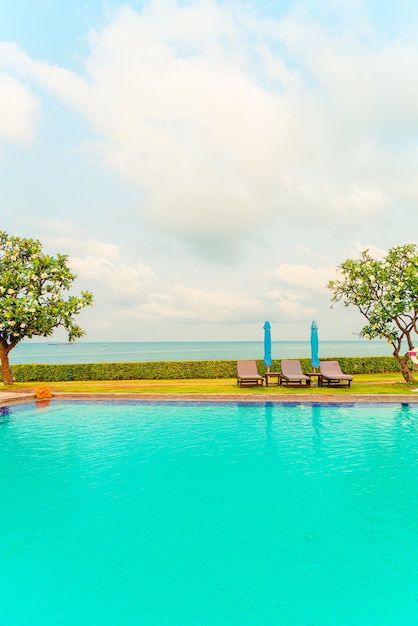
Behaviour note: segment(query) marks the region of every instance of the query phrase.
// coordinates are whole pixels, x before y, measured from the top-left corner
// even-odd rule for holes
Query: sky
[[[301,1],[157,0],[125,2],[89,0],[15,0],[0,9],[0,229],[12,235],[39,239],[49,254],[66,253],[76,275],[75,292],[87,289],[95,294],[95,307],[84,309],[77,319],[86,332],[85,341],[259,340],[265,319],[271,322],[273,340],[307,340],[312,319],[316,319],[322,340],[355,340],[364,322],[357,310],[331,303],[327,283],[336,276],[337,265],[367,249],[378,257],[394,246],[418,241],[418,4],[412,0],[312,0]]]

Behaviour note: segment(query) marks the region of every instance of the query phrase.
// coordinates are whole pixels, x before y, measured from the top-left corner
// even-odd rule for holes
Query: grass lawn
[[[399,373],[385,373],[383,374],[363,374],[355,376],[350,388],[346,386],[340,388],[330,387],[289,387],[265,386],[241,388],[236,384],[236,379],[150,380],[108,381],[86,381],[16,383],[11,387],[4,386],[2,390],[15,390],[33,388],[41,386],[48,386],[52,392],[117,393],[152,394],[237,394],[245,396],[251,394],[265,394],[269,395],[306,393],[314,395],[333,394],[353,395],[362,394],[413,394],[418,385],[407,385]]]

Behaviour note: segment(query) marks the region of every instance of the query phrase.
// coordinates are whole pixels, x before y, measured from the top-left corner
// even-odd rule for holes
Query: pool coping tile
[[[52,400],[56,399],[74,400],[109,401],[165,402],[181,401],[186,402],[222,402],[263,403],[271,402],[282,403],[319,403],[323,404],[330,403],[399,403],[418,404],[418,395],[394,394],[379,395],[375,394],[355,394],[345,395],[328,393],[319,395],[315,395],[303,393],[299,394],[244,394],[154,394],[122,393],[54,392]],[[0,405],[5,405],[28,402],[36,400],[36,394],[34,390],[0,391]],[[47,399],[38,402],[51,402]]]

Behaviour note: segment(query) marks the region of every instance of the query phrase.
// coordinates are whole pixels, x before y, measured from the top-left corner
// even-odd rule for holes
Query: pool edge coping
[[[346,404],[351,403],[405,403],[418,404],[418,395],[394,394],[351,394],[347,396],[333,393],[317,395],[303,393],[299,394],[230,394],[166,394],[148,393],[144,394],[132,393],[117,393],[113,392],[103,393],[77,392],[54,392],[51,399],[36,400],[36,392],[0,392],[0,406],[35,401],[44,403],[56,399],[74,400],[111,401],[164,402],[180,401],[185,402],[215,402],[265,403],[269,402],[286,403],[319,403],[323,404],[332,403]]]

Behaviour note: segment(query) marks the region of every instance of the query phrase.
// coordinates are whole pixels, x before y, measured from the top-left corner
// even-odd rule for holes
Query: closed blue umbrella
[[[264,330],[264,363],[268,370],[272,364],[271,347],[271,328],[270,324],[267,320],[263,326]]]
[[[311,343],[311,361],[314,372],[320,365],[318,354],[318,326],[316,321],[312,321],[311,328],[310,345]]]

